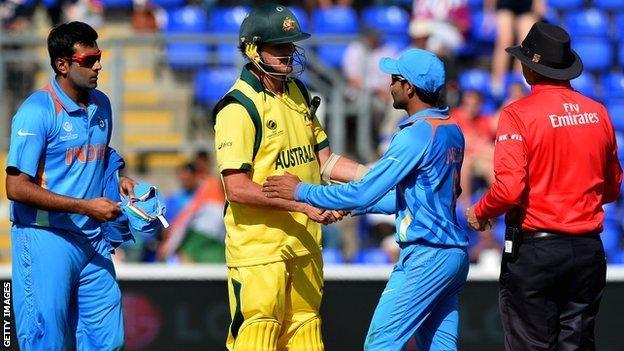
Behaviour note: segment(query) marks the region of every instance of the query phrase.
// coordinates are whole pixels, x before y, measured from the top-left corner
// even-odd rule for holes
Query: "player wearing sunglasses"
[[[102,223],[116,219],[121,213],[118,203],[103,197],[105,172],[112,130],[111,104],[103,92],[96,90],[101,64],[101,53],[96,42],[98,34],[86,23],[73,22],[53,28],[48,37],[47,44],[54,75],[49,84],[26,99],[13,118],[6,179],[7,196],[11,200],[12,270],[15,321],[20,350],[119,350],[123,348],[124,334],[120,292],[110,254],[112,247],[107,234],[102,232]],[[135,181],[120,176],[120,194],[131,196]]]

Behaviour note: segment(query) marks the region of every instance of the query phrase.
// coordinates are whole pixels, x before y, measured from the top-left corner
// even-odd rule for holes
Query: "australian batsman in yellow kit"
[[[224,218],[226,229],[226,259],[228,267],[228,287],[232,321],[228,335],[227,346],[229,350],[323,350],[320,328],[319,310],[323,286],[321,247],[321,226],[302,213],[273,210],[231,202],[226,208]],[[284,174],[285,171],[297,175],[303,182],[320,183],[320,165],[315,152],[328,146],[327,137],[315,116],[310,114],[308,93],[301,81],[287,79],[285,93],[278,96],[267,90],[250,70],[251,62],[243,70],[239,79],[215,109],[215,147],[219,172],[234,170],[246,170],[254,183],[263,184],[268,176]],[[284,6],[278,15],[295,17]],[[281,21],[286,24],[289,17]]]

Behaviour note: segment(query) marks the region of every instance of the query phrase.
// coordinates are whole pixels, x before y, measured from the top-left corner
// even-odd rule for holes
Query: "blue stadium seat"
[[[496,39],[496,33],[497,35],[496,26],[496,18],[494,14],[486,13],[482,11],[476,11],[471,14],[472,22],[472,26],[470,30],[470,34],[473,40],[489,43],[494,43]]]
[[[552,24],[559,25],[561,21],[559,15],[555,9],[551,7],[548,7],[545,14],[544,13],[543,20],[544,22]]]
[[[114,9],[131,8],[133,5],[133,0],[102,0],[102,4],[105,9]]]
[[[197,72],[194,77],[194,95],[196,100],[204,106],[211,107],[225,95],[234,82],[238,79],[239,71],[235,68],[212,68]]]
[[[471,10],[472,11],[482,10],[483,8],[483,0],[468,0],[467,2],[469,7]]]
[[[316,34],[328,34],[347,35],[358,34],[359,28],[357,15],[354,9],[350,7],[334,6],[332,7],[315,9],[312,14],[311,20],[312,24],[312,32]],[[343,56],[347,46],[346,44],[330,43],[322,43],[317,46],[317,55],[322,62],[330,67],[337,68],[341,66]]]
[[[188,2],[185,0],[151,0],[150,4],[166,9],[174,9],[182,7]]]
[[[599,38],[580,38],[572,41],[572,48],[578,53],[582,60],[583,64],[585,70],[605,72],[611,69],[613,62],[613,48],[609,40],[604,38]]]
[[[209,18],[209,28],[212,33],[223,34],[239,34],[240,25],[249,12],[249,8],[244,6],[235,6],[233,7],[215,7],[211,12]],[[232,66],[236,64],[240,54],[238,47],[238,41],[233,42],[226,42],[220,43],[215,46],[215,57],[217,65]]]
[[[623,39],[619,44],[618,47],[618,63],[620,66],[624,66],[624,36]]]
[[[347,48],[347,44],[330,43],[320,44],[317,48],[317,54],[320,60],[325,64],[333,68],[339,69],[342,64],[342,59]]]
[[[191,34],[197,34],[208,33],[209,29],[209,24],[206,11],[199,7],[189,6],[169,12],[167,25],[164,31],[166,35]],[[175,42],[167,44],[166,49],[167,60],[170,66],[175,69],[183,69],[196,68],[204,66],[208,63],[210,52],[208,44],[196,43]]]
[[[548,0],[547,3],[548,6],[560,11],[566,11],[575,10],[581,8],[584,4],[584,0]]]
[[[571,81],[571,84],[573,88],[582,94],[587,96],[591,98],[596,98],[598,94],[596,92],[596,83],[594,77],[588,72],[583,72],[580,76]]]
[[[389,264],[391,263],[391,258],[380,248],[366,248],[364,249],[360,249],[356,254],[353,262],[359,264],[374,264],[378,265]]]
[[[249,8],[242,6],[238,6],[234,7],[217,7],[212,10],[210,16],[210,28],[213,33],[230,33],[237,34],[239,33],[240,25],[249,12]]]
[[[378,31],[381,35],[382,40],[385,44],[392,45],[399,51],[409,45],[409,36],[407,35],[410,18],[408,13],[403,9],[397,6],[371,6],[365,8],[362,13],[361,22],[364,27],[372,28]]]
[[[597,8],[608,11],[624,11],[624,2],[621,0],[594,0],[593,3]]]
[[[325,265],[340,264],[344,263],[344,258],[340,249],[334,248],[323,248],[322,252],[323,262]]]
[[[622,237],[622,233],[619,229],[617,225],[614,221],[605,221],[603,231],[601,235],[601,238],[607,258],[607,263],[614,264],[621,263],[622,256],[621,251],[620,244]]]
[[[614,22],[614,28],[616,29],[613,34],[614,39],[617,41],[618,39],[620,40],[624,40],[624,12],[623,12],[614,16],[613,20]]]
[[[624,133],[624,100],[617,99],[611,100],[606,102],[606,106],[614,127],[618,131]]]
[[[289,6],[288,8],[291,10],[299,22],[299,24],[301,28],[304,32],[308,32],[309,30],[309,17],[308,15],[303,8],[295,6]]]
[[[357,15],[354,9],[350,7],[336,6],[331,7],[315,9],[312,14],[312,32],[318,34],[356,34],[359,32],[359,28]]]
[[[407,32],[410,18],[408,13],[400,7],[394,6],[390,6],[386,7],[382,6],[371,6],[364,9],[361,17],[363,25],[378,30],[381,34],[403,35]]]
[[[603,89],[605,99],[610,100],[617,99],[624,99],[624,74],[620,73],[613,73],[602,76],[602,91]]]
[[[609,33],[609,20],[607,15],[602,11],[595,9],[588,9],[583,11],[570,13],[567,17],[566,22],[566,26],[569,33],[573,38],[582,37],[606,37]]]
[[[505,93],[504,99],[507,99],[509,94],[509,90],[512,85],[516,84],[520,84],[524,87],[524,91],[527,93],[531,92],[530,91],[530,86],[527,84],[525,79],[521,73],[514,72],[512,71],[513,72],[509,72],[505,75],[504,90],[504,95]]]
[[[480,92],[482,95],[487,96],[491,95],[491,91],[490,84],[491,77],[489,72],[481,69],[472,69],[460,73],[459,78],[459,84],[461,91],[471,90]]]
[[[237,64],[239,58],[242,55],[237,45],[233,43],[220,43],[216,45],[215,51],[216,59],[216,64],[222,66],[233,66]]]
[[[60,5],[60,0],[42,0],[41,3],[47,8],[49,8],[56,7]]]

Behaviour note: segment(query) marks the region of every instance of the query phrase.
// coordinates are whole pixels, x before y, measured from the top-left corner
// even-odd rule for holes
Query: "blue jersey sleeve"
[[[295,195],[296,200],[308,203],[320,208],[336,210],[352,210],[358,208],[368,208],[379,201],[406,176],[417,169],[431,143],[431,128],[429,124],[420,122],[402,130],[393,138],[387,151],[371,170],[359,181],[340,185],[327,186],[308,184],[300,184]]]
[[[388,214],[388,215],[396,213],[396,189],[392,189],[378,201],[374,204],[369,207],[363,208],[356,208],[353,213],[353,215],[360,215],[368,213]]]
[[[49,128],[50,115],[54,113],[54,106],[47,94],[43,92],[39,92],[32,95],[21,105],[13,118],[11,130],[10,144],[7,162],[7,168],[16,168],[21,172],[27,174],[32,177],[36,176],[41,156],[44,154]]]

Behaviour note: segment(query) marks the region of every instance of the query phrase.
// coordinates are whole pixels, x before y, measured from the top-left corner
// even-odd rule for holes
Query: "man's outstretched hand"
[[[297,176],[287,172],[281,176],[272,176],[268,177],[266,182],[262,185],[262,190],[268,198],[280,198],[288,200],[295,200],[295,190],[297,186],[301,181]]]
[[[487,229],[491,229],[492,228],[492,224],[490,220],[482,220],[477,217],[475,213],[474,206],[473,207],[469,207],[466,209],[465,216],[468,223],[471,228],[476,231],[483,231]]]

